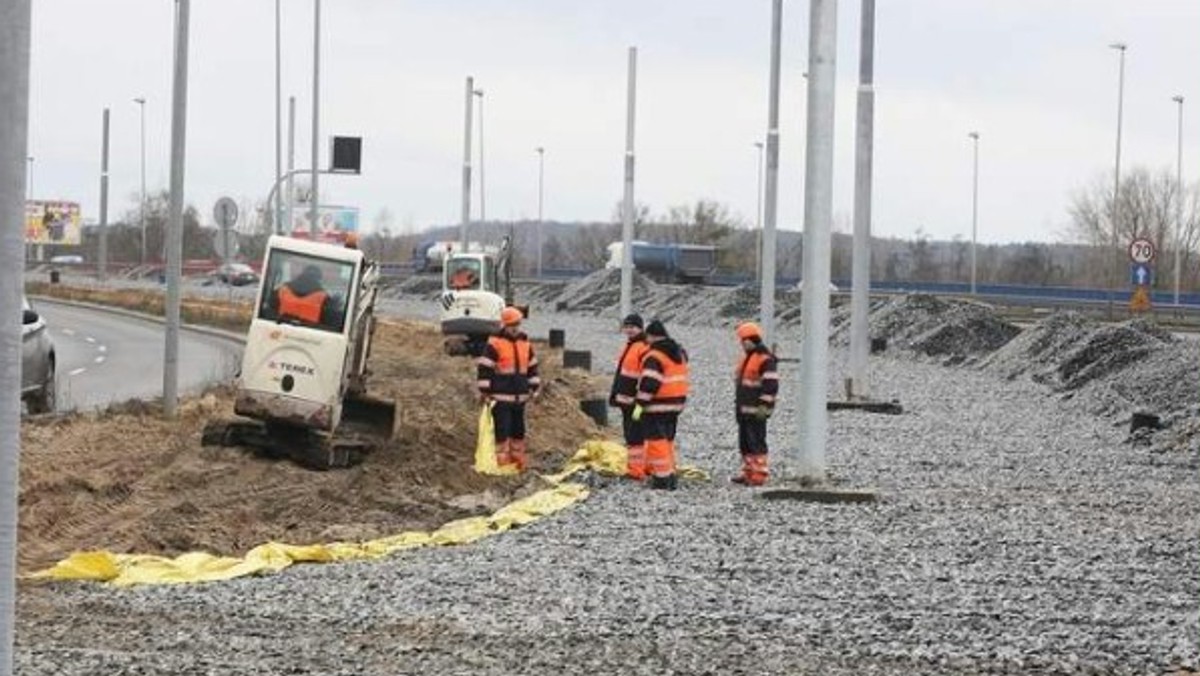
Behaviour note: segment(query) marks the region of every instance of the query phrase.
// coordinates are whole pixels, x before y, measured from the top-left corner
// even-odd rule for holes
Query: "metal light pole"
[[[309,219],[310,237],[318,231],[319,207],[319,120],[320,98],[320,34],[321,0],[314,0],[314,31],[313,40],[314,44],[313,71],[312,131],[311,150],[311,202],[309,212]]]
[[[176,26],[172,106],[171,155],[169,217],[167,233],[167,261],[166,328],[163,391],[163,409],[165,417],[172,420],[177,414],[181,275],[186,127],[188,62],[188,33],[190,0],[176,0]]]
[[[281,82],[281,0],[275,0],[275,35],[275,134],[275,180],[278,181],[282,174],[282,148],[281,109],[282,105]],[[281,196],[277,195],[273,207],[274,232],[281,233],[282,229],[283,208]]]
[[[20,448],[20,383],[22,339],[21,306],[24,259],[24,164],[28,155],[28,124],[31,0],[0,0],[0,121],[0,210],[0,379],[5,385],[0,391],[0,674],[12,675],[16,586],[17,506]]]
[[[1123,110],[1123,93],[1124,89],[1126,44],[1118,42],[1109,45],[1110,48],[1119,51],[1119,68],[1117,120],[1112,217],[1111,254],[1114,258],[1112,273],[1111,289],[1108,306],[1108,313],[1109,319],[1113,319],[1115,298],[1119,290],[1123,257],[1118,242],[1121,210],[1120,205],[1120,177]]]
[[[1176,236],[1174,256],[1174,303],[1177,307],[1180,303],[1181,279],[1182,272],[1181,259],[1181,252],[1184,247],[1183,208],[1184,196],[1182,174],[1182,157],[1183,111],[1184,97],[1180,95],[1175,95],[1172,100],[1178,105],[1177,153],[1177,177],[1176,184],[1177,199],[1176,208]]]
[[[479,98],[479,176],[480,198],[480,219],[481,223],[486,221],[486,195],[485,191],[484,166],[484,90],[480,89],[474,89],[473,94]]]
[[[279,225],[275,231],[279,234],[291,234],[294,221],[293,218],[294,198],[295,144],[296,101],[294,96],[290,96],[288,107],[288,155],[286,181],[286,188],[287,194],[285,202],[286,208],[284,223]]]
[[[760,274],[760,323],[766,341],[770,344],[775,341],[776,226],[778,195],[780,81],[783,0],[774,0],[772,14],[768,114],[768,126],[766,142],[766,167]]]
[[[976,254],[977,242],[978,208],[979,164],[979,140],[980,136],[977,131],[972,131],[967,135],[973,140],[973,189],[972,206],[971,263],[970,294],[977,295],[977,258]]]
[[[28,199],[30,200],[34,199],[34,163],[35,159],[32,155],[27,157],[28,169]]]
[[[756,158],[756,172],[757,176],[756,191],[755,237],[755,279],[761,286],[762,236],[762,205],[764,145],[762,142],[754,142],[753,146],[757,149]]]
[[[140,263],[144,265],[147,259],[147,230],[146,207],[147,196],[146,191],[146,154],[145,131],[145,108],[146,100],[143,96],[132,100],[139,105],[140,121],[140,204],[139,209],[140,231]]]
[[[535,150],[538,155],[538,181],[537,254],[537,277],[540,279],[543,273],[543,250],[544,246],[543,231],[544,179],[544,147],[539,146]]]
[[[636,101],[636,81],[637,47],[630,47],[628,51],[627,82],[627,109],[626,142],[624,165],[624,189],[622,215],[622,255],[620,313],[623,318],[632,312],[632,283],[633,261],[632,254],[634,222],[634,183],[635,157],[634,148]]]
[[[802,298],[802,352],[801,441],[794,471],[800,480],[823,481],[826,475],[826,448],[828,431],[827,398],[830,257],[831,243],[837,32],[837,0],[810,0],[810,22],[808,85],[806,171],[805,175],[804,286]]]
[[[104,108],[102,119],[102,145],[99,224],[100,230],[98,253],[98,275],[100,279],[104,279],[106,275],[107,261],[107,245],[109,169],[109,146],[110,112],[109,108]]]
[[[461,243],[464,251],[469,250],[469,228],[471,205],[471,191],[472,155],[471,150],[473,125],[472,121],[474,88],[473,83],[473,77],[469,76],[466,79],[465,102],[464,150],[463,159],[461,209]]]
[[[875,0],[862,0],[859,83],[857,99],[855,190],[852,273],[850,367],[849,396],[866,398],[869,394],[867,371],[869,356],[869,317],[870,249],[873,173],[874,106],[873,68],[874,64]]]

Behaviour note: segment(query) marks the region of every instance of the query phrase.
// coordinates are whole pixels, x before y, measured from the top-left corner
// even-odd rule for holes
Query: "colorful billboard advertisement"
[[[343,242],[347,233],[357,233],[359,228],[359,213],[357,208],[340,206],[320,206],[318,216],[318,226],[315,233],[310,223],[309,211],[298,204],[293,210],[291,235],[298,238],[334,242]]]
[[[38,201],[25,202],[25,242],[29,244],[46,244],[77,245],[81,244],[81,209],[78,203],[62,201]]]

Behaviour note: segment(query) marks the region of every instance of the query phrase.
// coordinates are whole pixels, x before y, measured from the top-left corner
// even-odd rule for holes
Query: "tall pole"
[[[461,243],[464,251],[468,251],[469,239],[469,229],[471,205],[471,192],[472,134],[473,128],[472,117],[474,102],[474,94],[473,77],[469,76],[466,79],[465,106],[464,146],[462,181],[461,212]]]
[[[295,149],[296,100],[294,96],[290,96],[288,106],[288,153],[286,187],[287,194],[285,199],[286,211],[283,224],[275,230],[280,234],[291,234],[293,225],[294,191]]]
[[[1180,95],[1175,95],[1172,100],[1177,104],[1178,112],[1177,146],[1176,207],[1176,233],[1174,251],[1174,302],[1175,306],[1180,306],[1181,279],[1182,271],[1181,254],[1185,244],[1183,221],[1183,211],[1184,195],[1182,175],[1183,133],[1183,111],[1184,97]]]
[[[837,16],[837,0],[810,0],[806,172],[805,176],[804,287],[802,298],[802,353],[801,440],[795,471],[798,479],[824,481],[826,472],[827,412],[827,374],[829,319],[829,294],[833,175]]]
[[[147,205],[146,182],[146,154],[145,131],[145,109],[146,101],[145,97],[140,97],[132,100],[139,105],[140,129],[140,204],[139,209],[140,231],[140,263],[144,265],[147,260],[147,218],[146,211]]]
[[[35,156],[27,156],[28,168],[28,190],[27,194],[29,200],[34,199],[34,168]]]
[[[311,202],[309,210],[309,235],[314,237],[318,230],[319,208],[319,141],[320,79],[320,36],[321,0],[314,0],[314,28],[313,41],[314,45],[313,72],[312,130],[311,153]]]
[[[1115,298],[1119,291],[1123,258],[1118,241],[1121,211],[1120,188],[1121,146],[1122,136],[1123,108],[1123,97],[1125,73],[1125,57],[1127,45],[1119,42],[1108,45],[1119,52],[1119,69],[1116,140],[1114,175],[1114,187],[1111,219],[1112,223],[1111,244],[1112,250],[1109,254],[1114,257],[1111,275],[1112,279],[1108,305],[1108,313],[1109,319],[1113,319]]]
[[[21,296],[23,292],[25,164],[28,156],[28,125],[31,0],[0,0],[0,121],[0,210],[0,380],[7,385],[0,389],[0,674],[7,676],[13,674],[13,653],[16,585],[17,505],[20,447],[20,389],[14,385],[20,382],[22,341]]]
[[[634,148],[636,101],[636,75],[637,47],[630,47],[628,51],[627,80],[627,108],[626,141],[624,164],[624,191],[622,213],[622,255],[620,313],[623,318],[632,312],[632,291],[634,216],[634,191],[635,157]]]
[[[543,260],[544,238],[543,226],[544,186],[544,147],[540,147],[535,148],[538,155],[538,174],[537,245],[537,277],[540,279],[543,273]]]
[[[103,280],[106,275],[108,254],[107,247],[109,168],[109,150],[110,112],[109,108],[104,108],[102,119],[102,146],[101,169],[99,226],[100,230],[98,253],[98,276]]]
[[[480,199],[480,222],[486,222],[486,203],[485,180],[484,173],[485,169],[484,162],[484,90],[480,89],[474,89],[473,94],[479,98],[479,177]]]
[[[282,133],[281,110],[282,104],[281,81],[281,0],[275,0],[275,7],[275,119],[275,180],[277,183],[282,175]],[[282,197],[277,193],[275,201],[273,207],[273,213],[274,233],[282,233],[282,224],[283,212]]]
[[[188,33],[190,0],[176,0],[176,27],[172,106],[170,197],[167,248],[166,330],[163,399],[164,415],[170,419],[176,418],[178,399],[178,370],[180,315],[180,301],[186,132],[188,57]]]
[[[775,341],[776,227],[778,196],[780,80],[781,76],[782,0],[774,0],[772,14],[768,126],[766,142],[766,178],[761,252],[760,323],[766,340],[769,344]]]
[[[978,213],[979,173],[979,140],[980,136],[978,132],[974,131],[968,134],[973,142],[973,177],[972,210],[971,251],[970,270],[970,294],[977,295],[977,247]]]
[[[753,146],[757,149],[756,156],[756,172],[757,176],[756,191],[755,236],[755,265],[754,278],[757,283],[761,285],[762,238],[762,215],[764,146],[763,142],[755,142]]]
[[[869,305],[873,172],[874,91],[873,78],[875,23],[875,0],[862,0],[860,35],[860,62],[857,101],[854,229],[853,236],[850,365],[850,380],[849,395],[857,397],[868,397],[870,388],[867,373],[869,354]]]

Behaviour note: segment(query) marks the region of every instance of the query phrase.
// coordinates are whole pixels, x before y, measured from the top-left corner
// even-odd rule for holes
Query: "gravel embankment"
[[[867,507],[764,502],[725,481],[737,464],[729,391],[735,346],[728,328],[680,327],[676,332],[693,356],[695,393],[680,432],[681,461],[714,470],[713,483],[689,483],[673,494],[601,479],[591,499],[559,515],[468,547],[417,551],[374,563],[297,567],[276,576],[203,586],[117,590],[91,585],[28,587],[21,591],[17,659],[19,674],[564,674],[936,674],[997,673],[1158,674],[1175,667],[1200,668],[1200,487],[1195,450],[1160,454],[1124,443],[1126,432],[1063,401],[1044,385],[979,369],[950,368],[888,356],[871,360],[876,393],[903,401],[905,415],[831,414],[830,472],[852,486],[877,486],[883,500]],[[597,370],[606,371],[620,341],[611,320],[535,315],[527,325],[531,335],[565,327],[569,347],[592,349]],[[784,403],[770,430],[777,458],[798,442],[798,368],[784,369]],[[384,308],[434,317],[430,304],[390,300]],[[785,340],[783,353],[796,355],[796,344]],[[829,372],[840,381],[840,360]]]

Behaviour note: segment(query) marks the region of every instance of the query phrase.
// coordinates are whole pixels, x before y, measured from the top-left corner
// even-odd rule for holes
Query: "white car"
[[[829,291],[835,293],[841,290],[834,284],[831,281],[829,284]],[[795,290],[799,291],[803,291],[804,282],[801,280],[796,284]]]
[[[23,315],[22,330],[22,373],[21,393],[28,412],[34,414],[54,412],[56,405],[56,363],[55,350],[45,321],[30,305],[27,299],[22,298]]]

